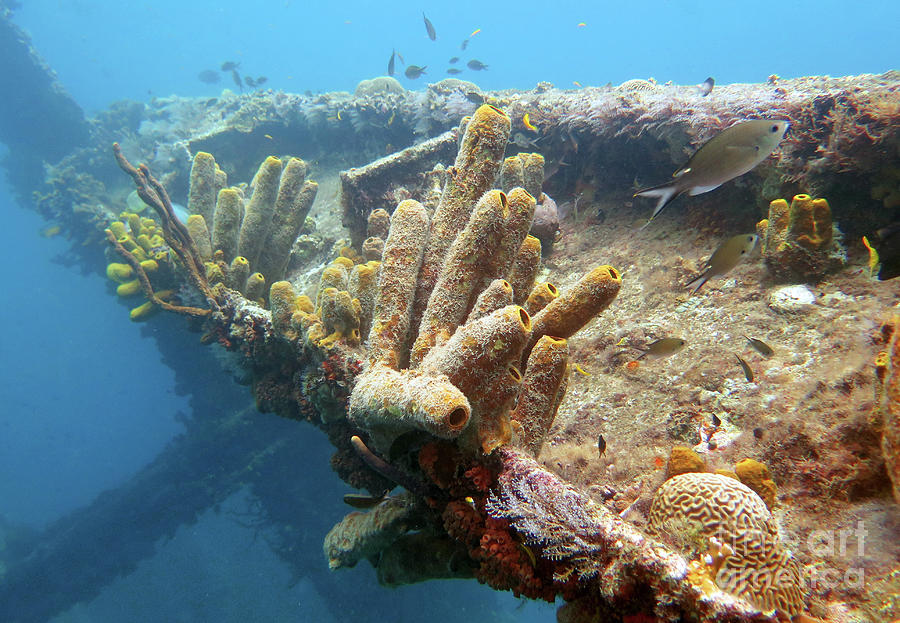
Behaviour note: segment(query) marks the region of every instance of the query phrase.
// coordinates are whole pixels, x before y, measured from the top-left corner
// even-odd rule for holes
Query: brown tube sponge
[[[401,372],[380,364],[373,364],[358,379],[350,398],[349,417],[368,430],[385,430],[389,432],[401,432],[413,428],[423,430],[440,438],[455,438],[469,422],[471,408],[464,394],[444,376],[423,374],[407,370]]]
[[[351,297],[358,300],[360,305],[360,333],[364,336],[368,335],[371,325],[377,289],[377,281],[380,262],[370,261],[365,264],[359,264],[352,268],[348,282],[348,291]]]
[[[505,194],[497,190],[491,190],[484,194],[476,206],[465,228],[456,239],[448,252],[438,280],[433,290],[419,328],[418,336],[410,355],[411,366],[417,366],[431,349],[444,343],[464,320],[475,301],[482,278],[489,274],[491,256],[496,253],[504,232],[504,226],[509,215],[509,205]]]
[[[533,287],[525,302],[524,306],[530,315],[534,315],[544,309],[548,304],[559,296],[559,291],[552,283],[546,282],[538,282]]]
[[[605,265],[596,268],[585,275],[571,288],[550,303],[534,316],[532,335],[528,350],[544,335],[566,338],[570,337],[584,326],[595,316],[608,307],[615,298],[621,286],[621,277],[614,267]]]
[[[239,236],[244,209],[243,199],[239,190],[231,188],[226,188],[218,192],[213,220],[212,242],[214,250],[219,250],[223,252],[225,261],[230,262],[237,254]]]
[[[239,236],[238,253],[247,258],[254,269],[258,266],[260,253],[267,239],[269,228],[274,211],[282,168],[282,162],[277,158],[269,156],[260,166],[253,180],[254,190],[246,209]]]
[[[465,322],[472,321],[487,315],[498,309],[505,307],[512,304],[513,289],[509,282],[503,279],[494,279],[488,287],[480,293],[475,303]]]
[[[511,121],[506,113],[490,105],[481,105],[466,125],[455,163],[447,172],[447,181],[439,203],[433,217],[424,258],[420,272],[413,313],[413,326],[417,327],[438,277],[448,249],[469,220],[469,216],[477,200],[492,187],[502,161],[510,133]]]
[[[200,256],[204,261],[208,261],[212,259],[213,251],[209,232],[205,218],[201,215],[197,214],[191,214],[187,220],[186,227],[195,245]]]
[[[538,238],[528,235],[521,244],[514,259],[508,278],[513,290],[513,302],[519,305],[523,305],[531,292],[535,282],[537,274],[540,269],[541,257],[541,244]]]
[[[545,335],[539,339],[533,348],[529,357],[516,407],[510,418],[521,425],[521,445],[535,456],[539,454],[543,441],[553,422],[559,404],[558,393],[566,376],[569,353],[567,340]]]
[[[197,152],[194,157],[191,169],[189,181],[188,209],[191,214],[203,216],[207,223],[212,223],[216,199],[216,175],[217,167],[213,156],[206,152]]]
[[[380,269],[371,330],[369,334],[369,361],[382,363],[397,369],[405,364],[404,357],[410,323],[410,317],[416,285],[416,279],[419,272],[428,231],[428,217],[424,206],[417,201],[405,200],[398,205],[393,215]]]

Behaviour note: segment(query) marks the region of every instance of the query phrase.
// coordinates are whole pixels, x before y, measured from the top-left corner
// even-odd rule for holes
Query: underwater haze
[[[352,91],[360,80],[384,74],[393,48],[409,63],[427,67],[425,75],[416,81],[405,79],[400,62],[398,76],[408,89],[448,77],[449,58],[461,57],[459,78],[474,81],[483,89],[530,89],[543,80],[568,89],[575,82],[585,85],[618,84],[630,79],[654,77],[658,82],[697,83],[712,75],[720,83],[761,82],[774,73],[786,78],[808,75],[850,75],[888,71],[900,56],[898,3],[863,1],[850,5],[840,0],[782,2],[762,0],[753,3],[663,0],[639,2],[517,2],[391,3],[364,1],[310,3],[297,0],[259,2],[102,2],[56,0],[22,3],[15,20],[32,34],[35,45],[81,105],[92,112],[118,99],[145,99],[170,95],[218,95],[222,88],[237,89],[225,73],[218,84],[205,84],[196,78],[201,71],[218,69],[224,61],[240,62],[240,73],[268,77],[267,87],[289,91]],[[422,21],[423,10],[435,26],[437,40],[429,40]],[[474,58],[488,65],[488,70],[475,72],[463,65]]]
[[[622,82],[636,77],[694,85],[713,75],[718,83],[765,82],[768,76],[847,75],[888,71],[900,60],[900,2],[817,1],[736,3],[707,1],[451,3],[271,1],[267,2],[23,0],[12,17],[88,116],[124,99],[143,101],[170,96],[218,96],[223,89],[240,90],[222,63],[238,63],[240,76],[266,77],[264,88],[294,92],[352,91],[361,80],[385,74],[392,49],[403,55],[395,76],[410,90],[447,77],[448,67],[484,89],[530,89],[543,80],[564,88]],[[254,406],[245,386],[201,371],[218,364],[209,353],[197,354],[199,337],[176,315],[159,314],[148,324],[131,323],[125,305],[114,303],[114,288],[101,272],[84,268],[82,253],[32,210],[18,204],[5,180],[0,180],[0,209],[7,223],[0,230],[0,244],[9,258],[0,315],[0,551],[11,534],[63,529],[57,522],[128,481],[173,446],[187,427],[212,419],[237,417]],[[278,477],[307,483],[294,508],[293,523],[307,546],[296,554],[306,574],[298,577],[268,546],[277,536],[255,516],[254,492],[248,487],[210,494],[216,503],[193,518],[132,517],[130,525],[116,526],[123,536],[153,521],[172,521],[172,528],[151,554],[122,565],[118,580],[89,594],[68,596],[75,606],[49,619],[61,623],[120,621],[217,621],[490,622],[555,620],[556,605],[517,599],[471,581],[436,581],[394,589],[381,588],[368,564],[332,573],[321,550],[322,537],[347,510],[340,498],[349,489],[329,468],[330,447],[319,430],[270,415],[253,414],[261,423],[260,440],[292,439]],[[402,74],[409,64],[427,67],[423,76],[412,80]],[[430,40],[423,24],[422,11],[435,26],[436,40]],[[477,72],[465,64],[478,59],[488,68]],[[0,604],[0,620],[17,615]],[[215,473],[216,462],[194,466]],[[22,601],[40,601],[44,595],[26,595]]]

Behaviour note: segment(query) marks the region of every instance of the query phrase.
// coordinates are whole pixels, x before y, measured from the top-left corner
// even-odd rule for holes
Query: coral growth
[[[875,414],[876,426],[881,430],[881,447],[887,473],[891,481],[894,499],[900,504],[900,330],[900,317],[895,317],[886,327],[889,337],[888,347],[877,355],[876,362],[877,384]]]
[[[761,241],[762,253],[768,268],[775,275],[782,278],[793,277],[816,280],[822,277],[825,273],[841,267],[844,262],[844,255],[836,234],[836,227],[832,222],[830,207],[825,199],[815,199],[805,194],[799,194],[793,197],[790,206],[783,198],[770,202],[768,218],[757,223],[757,232]]]

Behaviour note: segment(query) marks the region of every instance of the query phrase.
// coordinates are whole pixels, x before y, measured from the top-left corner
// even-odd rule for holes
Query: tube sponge
[[[213,220],[212,245],[215,250],[223,251],[225,261],[230,262],[237,254],[239,235],[244,209],[243,199],[239,190],[231,188],[225,188],[218,193]]]
[[[247,281],[250,274],[250,266],[248,260],[242,256],[236,256],[231,262],[226,277],[225,285],[234,290],[244,293],[246,289]]]
[[[134,277],[134,271],[130,265],[123,263],[118,263],[114,262],[107,265],[106,273],[108,278],[113,281],[120,284],[124,283]]]
[[[444,376],[424,374],[408,370],[400,371],[375,363],[359,378],[350,397],[349,410],[350,418],[364,424],[367,429],[380,428],[399,433],[412,427],[442,438],[455,438],[470,420],[471,408],[465,395]]]
[[[498,309],[505,307],[512,304],[513,289],[508,281],[501,279],[494,279],[490,285],[480,293],[466,321],[467,322],[480,318],[493,312]]]
[[[423,314],[449,248],[468,221],[473,206],[479,198],[493,186],[509,138],[511,122],[507,114],[491,105],[481,105],[466,125],[454,166],[449,169],[446,184],[434,214],[420,273],[414,306],[413,322],[417,323]]]
[[[411,351],[410,359],[413,366],[418,365],[431,349],[444,343],[464,320],[475,300],[482,279],[490,275],[490,260],[503,239],[504,225],[510,213],[506,194],[493,189],[484,194],[476,206],[467,225],[455,240],[448,253],[422,319],[417,339]]]
[[[359,327],[361,335],[367,336],[371,327],[377,289],[378,270],[380,262],[370,261],[365,264],[360,264],[353,267],[348,282],[348,291],[351,297],[359,301],[360,307],[360,318]]]
[[[318,183],[304,180],[306,172],[306,164],[298,158],[290,158],[282,174],[267,241],[261,251],[257,269],[265,275],[270,281],[282,278],[289,263],[291,249],[305,221],[317,193]]]
[[[398,205],[391,219],[390,230],[386,242],[379,276],[371,329],[369,333],[369,361],[382,363],[398,369],[404,364],[405,347],[409,331],[411,310],[416,287],[416,279],[419,272],[428,231],[428,217],[423,205],[417,201],[405,200]]]
[[[538,238],[528,235],[522,242],[513,261],[508,278],[513,288],[513,302],[519,305],[523,305],[531,292],[535,282],[537,274],[540,269],[541,257],[541,244]]]
[[[559,296],[559,291],[552,283],[546,282],[538,282],[533,287],[524,304],[525,309],[532,315],[536,314],[546,307],[548,304]]]
[[[272,284],[269,294],[269,303],[272,316],[272,326],[276,334],[286,339],[294,339],[296,334],[291,325],[293,314],[297,311],[296,300],[296,294],[290,282],[286,281],[279,281]]]
[[[198,214],[191,214],[187,220],[186,227],[197,248],[199,255],[204,261],[208,261],[212,259],[212,249],[210,236],[206,222],[205,217]]]
[[[511,415],[511,419],[521,425],[521,444],[534,456],[538,456],[545,437],[553,422],[560,400],[557,395],[564,389],[564,381],[567,375],[569,353],[567,340],[544,335],[540,338],[532,349],[528,359],[522,387],[515,410]]]
[[[529,347],[544,335],[566,338],[570,337],[584,326],[595,316],[608,307],[617,295],[621,286],[621,277],[613,267],[606,265],[595,268],[585,275],[571,288],[550,303],[533,317],[533,330]]]
[[[244,294],[247,299],[253,301],[258,301],[262,299],[265,289],[265,278],[260,272],[255,272],[248,277]]]
[[[217,168],[213,155],[202,151],[195,154],[191,168],[189,185],[188,210],[193,215],[201,215],[207,223],[212,223],[216,200],[216,174]]]
[[[260,166],[253,180],[254,191],[246,208],[244,218],[240,230],[238,245],[238,253],[247,258],[252,267],[256,267],[259,260],[261,250],[266,241],[269,227],[274,212],[276,199],[278,195],[279,181],[282,170],[282,162],[277,158],[269,156]]]

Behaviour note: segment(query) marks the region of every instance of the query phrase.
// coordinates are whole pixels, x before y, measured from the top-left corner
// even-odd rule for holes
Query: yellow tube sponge
[[[560,296],[554,299],[533,317],[533,330],[528,350],[544,335],[550,335],[562,338],[569,338],[610,305],[617,295],[621,286],[621,276],[612,266],[604,265],[594,269],[582,277],[575,285]]]
[[[326,289],[331,288],[338,290],[347,290],[350,271],[346,264],[339,260],[347,258],[338,258],[324,269],[319,282],[316,299],[316,308],[321,307],[322,294]]]
[[[135,279],[134,280],[123,283],[117,287],[116,292],[119,297],[127,297],[135,295],[141,292],[141,286],[139,280]]]
[[[193,240],[201,259],[208,261],[212,259],[212,249],[209,231],[204,216],[197,214],[193,214],[188,217],[186,225],[188,232]]]
[[[248,276],[250,275],[250,268],[249,261],[242,256],[236,256],[231,262],[227,272],[225,284],[227,287],[245,294]]]
[[[539,239],[529,234],[522,242],[515,257],[508,277],[513,289],[513,302],[523,306],[533,288],[541,264],[541,244]]]
[[[535,198],[522,188],[514,188],[507,194],[508,210],[506,217],[501,225],[501,230],[499,242],[489,256],[481,273],[480,283],[476,287],[476,291],[486,288],[494,278],[504,278],[510,273],[517,254],[531,227],[535,211]]]
[[[139,306],[130,310],[130,319],[133,321],[140,321],[145,319],[151,315],[158,307],[151,301],[147,301]]]
[[[739,480],[748,487],[757,493],[763,500],[769,510],[775,509],[775,499],[777,488],[773,480],[770,478],[768,468],[763,464],[753,459],[745,458],[736,464],[734,471]]]
[[[494,279],[490,285],[479,294],[473,307],[467,318],[466,322],[480,318],[493,312],[498,309],[505,307],[512,304],[513,289],[509,282],[503,279]]]
[[[113,281],[120,284],[130,280],[134,275],[134,271],[129,264],[113,262],[107,265],[106,273],[108,278]]]
[[[353,267],[348,282],[348,291],[351,297],[358,300],[360,304],[360,312],[359,327],[361,335],[367,336],[371,327],[375,302],[378,273],[380,262],[370,261],[365,264],[360,264]]]
[[[534,315],[544,309],[550,302],[559,297],[559,291],[552,283],[546,282],[538,282],[533,287],[527,297],[526,301],[523,305],[530,315]]]
[[[559,403],[557,398],[567,374],[569,354],[567,340],[544,335],[537,342],[530,352],[516,408],[511,415],[512,420],[518,422],[521,427],[521,445],[536,457],[539,453],[545,438],[554,420]]]
[[[223,251],[225,261],[229,262],[235,257],[237,253],[241,223],[243,217],[244,207],[242,195],[238,190],[231,188],[224,188],[218,194],[213,221],[212,244],[214,249]]]
[[[391,432],[402,432],[411,428],[422,430],[441,438],[455,438],[469,422],[471,408],[465,395],[444,376],[423,374],[407,370],[401,372],[380,364],[374,364],[359,377],[350,398],[349,416],[369,430],[385,430]]]
[[[519,361],[530,336],[532,327],[531,319],[522,307],[510,305],[460,327],[442,347],[432,349],[422,363],[422,369],[428,374],[444,374],[467,396],[474,396],[483,391],[490,391],[490,379],[496,373]]]
[[[317,194],[318,184],[310,181],[305,181],[306,165],[300,158],[290,158],[282,173],[267,240],[261,251],[257,269],[265,275],[270,281],[283,278],[288,265],[292,246],[296,239]]]
[[[843,251],[835,239],[830,207],[824,198],[814,199],[805,193],[793,196],[790,206],[783,198],[770,202],[768,218],[757,223],[757,232],[761,241],[762,253],[768,268],[778,277],[816,278],[843,265],[844,259]]]
[[[368,340],[369,344],[368,354],[370,362],[379,362],[397,369],[405,363],[405,347],[409,332],[411,311],[416,287],[416,277],[419,272],[428,231],[428,217],[424,206],[417,201],[405,200],[399,204],[392,215],[390,229],[386,242],[378,279],[373,318]]]
[[[529,154],[519,154],[519,158],[522,158],[523,166],[524,189],[537,200],[541,199],[544,176],[544,171],[545,159],[540,153],[533,153]]]
[[[391,218],[388,212],[383,209],[379,208],[374,210],[369,214],[367,222],[367,237],[381,238],[383,240],[387,238],[391,222]]]
[[[500,173],[501,187],[504,192],[508,192],[516,187],[525,187],[524,177],[523,160],[517,155],[506,158],[503,162]]]
[[[291,325],[292,316],[298,309],[296,303],[297,296],[290,282],[286,281],[279,281],[272,284],[269,294],[269,304],[272,316],[272,325],[275,333],[283,338],[291,340],[297,337]]]
[[[319,346],[326,346],[338,340],[342,340],[351,345],[358,345],[361,337],[359,329],[360,317],[360,305],[358,300],[352,298],[346,290],[339,291],[334,288],[326,288],[322,295],[319,315],[325,327],[327,341],[319,342]]]
[[[413,366],[418,365],[431,349],[444,343],[464,320],[475,301],[480,284],[490,263],[491,256],[495,253],[504,233],[504,224],[510,214],[507,196],[497,189],[484,194],[476,206],[465,228],[456,239],[448,252],[437,282],[433,290],[419,328],[418,337],[411,351],[410,359]]]
[[[258,301],[262,299],[265,291],[265,284],[266,284],[264,276],[258,272],[254,272],[248,277],[244,295],[247,299],[253,301]]]
[[[212,223],[216,199],[216,164],[212,155],[205,152],[197,152],[194,157],[190,174],[188,204],[188,210],[193,215],[201,215],[207,223]]]
[[[253,180],[253,193],[246,207],[243,221],[240,230],[238,245],[238,254],[247,258],[253,268],[257,267],[261,251],[267,239],[278,193],[280,176],[282,171],[282,162],[277,158],[269,156],[260,166]]]
[[[490,105],[482,105],[475,112],[465,128],[455,163],[449,170],[446,185],[434,214],[418,281],[413,317],[414,328],[418,325],[440,272],[448,250],[459,233],[466,225],[473,207],[480,197],[492,187],[502,161],[510,133],[511,121],[506,113]]]

